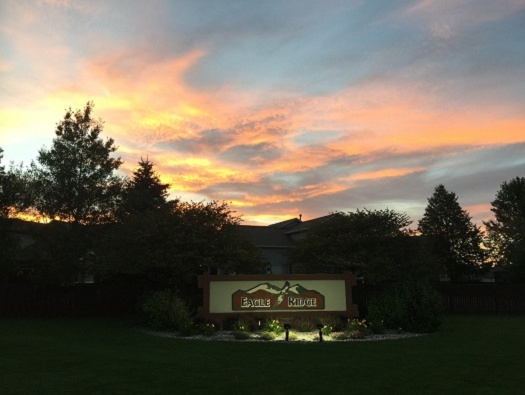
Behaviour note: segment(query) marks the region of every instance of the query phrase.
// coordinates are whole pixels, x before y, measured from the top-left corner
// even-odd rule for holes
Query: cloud
[[[267,161],[275,159],[280,157],[280,150],[274,145],[265,142],[252,145],[239,145],[228,148],[217,157],[222,160],[234,162],[261,164]]]
[[[470,0],[459,3],[453,0],[422,0],[407,10],[407,15],[423,18],[434,19],[434,20],[444,18],[457,21],[463,23],[476,23],[504,19],[518,12],[525,10],[525,4],[519,0],[502,0],[497,3],[489,2],[481,2],[474,0]]]
[[[12,62],[0,60],[0,73],[6,73],[10,71],[14,68],[14,66]]]
[[[213,151],[218,152],[222,151],[222,148],[234,140],[233,136],[229,135],[227,131],[222,131],[218,129],[211,130],[203,130],[198,136],[191,138],[180,138],[172,140],[163,141],[159,138],[160,142],[155,145],[155,148],[162,150],[173,150],[177,152],[191,154],[208,154]]]
[[[4,50],[0,64],[0,132],[6,155],[29,152],[19,148],[22,141],[51,142],[55,125],[67,107],[82,108],[89,99],[95,101],[95,116],[105,120],[105,135],[113,137],[125,162],[121,172],[128,175],[141,157],[149,156],[166,182],[172,183],[171,196],[230,200],[248,219],[277,218],[301,213],[308,217],[363,207],[404,209],[417,219],[436,183],[443,183],[475,209],[477,218],[487,214],[487,201],[503,180],[522,171],[525,92],[523,37],[523,3],[508,1],[496,4],[474,2],[424,1],[408,4],[335,1],[328,7],[318,2],[192,2],[133,2],[125,8],[113,2],[72,2],[60,0],[34,3],[8,2],[0,24],[0,43]]]

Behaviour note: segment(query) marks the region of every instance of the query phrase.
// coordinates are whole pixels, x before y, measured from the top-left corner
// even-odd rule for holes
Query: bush
[[[191,321],[191,319],[180,324],[179,329],[179,334],[182,336],[191,336],[195,334],[199,333],[199,326]]]
[[[372,300],[368,306],[368,319],[379,327],[381,322],[388,329],[402,329],[410,332],[423,333],[431,332],[437,329],[441,322],[441,302],[439,294],[427,283],[423,282],[407,282],[398,284],[378,298]]]
[[[212,323],[201,323],[201,324],[199,327],[199,331],[202,335],[210,337],[211,336],[215,335],[215,331],[216,329],[214,324]]]
[[[352,319],[354,320],[349,321],[345,329],[347,332],[351,332],[358,331],[364,334],[364,333],[368,332],[369,326],[369,325],[366,320]]]
[[[328,336],[333,332],[334,328],[330,325],[324,325],[321,330],[323,335],[326,336]]]
[[[263,331],[270,332],[275,333],[273,334],[279,335],[283,333],[284,329],[282,325],[279,320],[275,319],[269,319],[264,323],[263,327]]]
[[[247,321],[243,319],[240,319],[236,321],[234,325],[234,332],[242,332],[247,333],[251,332],[251,326]]]
[[[177,297],[170,290],[166,290],[153,293],[146,297],[141,305],[141,309],[145,317],[146,325],[158,330],[174,330],[186,333],[194,328],[189,308],[183,300]]]
[[[383,321],[378,321],[374,322],[370,321],[368,327],[369,331],[373,334],[380,334],[384,333],[385,329]]]
[[[344,323],[339,316],[328,316],[326,317],[322,317],[320,321],[325,327],[332,327],[331,331],[334,332],[338,332],[342,330],[344,326]]]

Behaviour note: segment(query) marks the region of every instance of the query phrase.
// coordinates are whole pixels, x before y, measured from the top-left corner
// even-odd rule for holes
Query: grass
[[[320,343],[212,342],[157,337],[133,331],[129,323],[107,320],[29,320],[1,319],[0,324],[0,393],[5,394],[248,394],[483,394],[522,394],[525,360],[525,317],[485,316],[447,316],[440,330],[433,334],[409,339],[373,342]]]

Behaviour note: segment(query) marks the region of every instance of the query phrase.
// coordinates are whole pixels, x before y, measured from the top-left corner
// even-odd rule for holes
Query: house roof
[[[286,234],[290,234],[295,233],[307,231],[309,229],[314,225],[331,219],[332,218],[338,214],[329,214],[329,215],[312,219],[310,220],[305,221],[301,221],[294,226],[292,227],[288,227],[286,230]]]
[[[301,223],[301,220],[297,218],[294,218],[287,220],[273,224],[268,225],[268,227],[283,229],[287,229],[293,227],[294,227]]]
[[[266,226],[262,226],[240,225],[241,232],[251,240],[259,247],[268,247],[289,248],[294,246],[296,242],[291,236],[291,235],[302,232],[306,232],[314,224],[328,220],[338,214],[331,214],[329,215],[313,219],[306,221],[302,221],[298,218],[294,218],[284,221]]]
[[[259,247],[265,247],[288,248],[292,247],[295,243],[290,237],[286,235],[283,229],[267,226],[262,226],[240,225],[240,230],[247,238],[251,240]]]

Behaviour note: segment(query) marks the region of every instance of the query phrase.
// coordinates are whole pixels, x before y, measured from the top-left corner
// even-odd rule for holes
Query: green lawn
[[[130,323],[106,320],[26,320],[0,319],[0,394],[61,394],[66,393],[101,394],[376,394],[525,394],[525,317],[485,316],[447,316],[440,330],[433,334],[409,339],[373,342],[319,343],[208,342],[157,337],[132,331]]]

